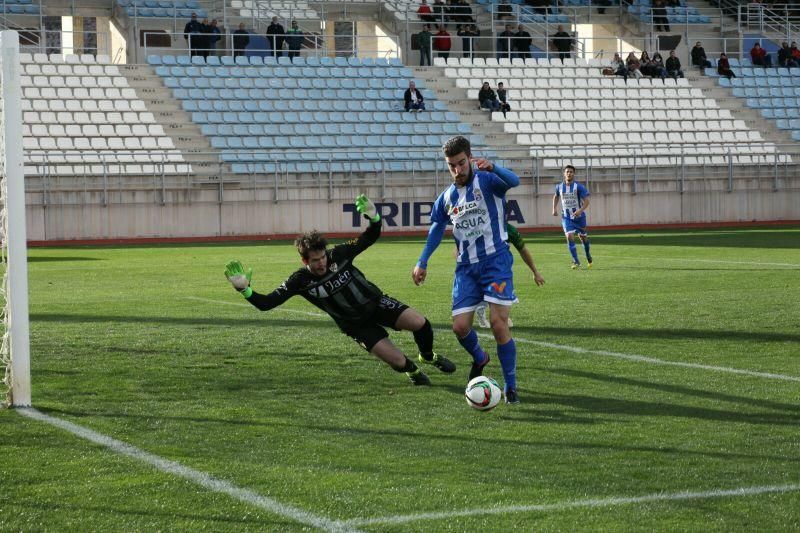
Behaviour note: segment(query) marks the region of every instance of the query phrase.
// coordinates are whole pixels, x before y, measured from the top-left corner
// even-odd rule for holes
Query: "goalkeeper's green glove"
[[[372,201],[368,199],[366,195],[362,194],[355,199],[356,210],[373,223],[380,221],[380,216],[377,212],[376,207]]]
[[[225,275],[235,289],[239,292],[246,298],[250,297],[253,291],[250,286],[253,270],[251,268],[245,273],[242,263],[238,261],[230,261],[226,266]]]

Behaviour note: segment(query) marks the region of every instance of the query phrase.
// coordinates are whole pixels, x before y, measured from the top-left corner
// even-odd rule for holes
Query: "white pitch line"
[[[250,303],[222,301],[192,296],[185,296],[184,299],[199,301],[209,303],[251,308],[253,307]],[[291,313],[301,314],[309,316],[322,317],[327,317],[328,315],[324,313],[305,311],[286,308],[282,307],[278,307],[270,311],[279,311]]]
[[[238,487],[226,481],[218,479],[207,473],[195,470],[180,463],[149,453],[131,445],[62,419],[45,414],[33,408],[18,408],[17,412],[22,415],[54,426],[67,431],[77,436],[109,449],[114,452],[150,465],[162,472],[184,478],[215,492],[223,493],[237,500],[260,508],[272,513],[305,525],[332,532],[356,532],[353,526],[321,517],[290,505],[284,504],[250,490]]]
[[[637,354],[628,354],[604,350],[597,350],[527,339],[514,335],[515,342],[534,345],[581,354],[596,355],[658,365],[671,366],[735,374],[784,381],[800,382],[800,377],[781,374],[718,366],[665,360]],[[189,296],[184,298],[210,303],[250,307],[250,304],[227,302]],[[328,316],[326,314],[289,309],[277,308],[274,310],[320,317]],[[493,335],[484,333],[478,333],[479,337],[494,339]],[[436,331],[446,333],[452,330],[440,328],[436,328]]]
[[[515,342],[534,345],[581,354],[590,354],[658,365],[673,366],[736,374],[778,380],[800,382],[800,377],[788,375],[748,370],[728,367],[664,360],[642,355],[621,353],[603,350],[597,350],[533,340],[513,336]],[[479,337],[495,339],[492,334],[478,333]]]
[[[592,508],[655,502],[664,502],[732,497],[740,497],[776,493],[783,493],[800,491],[800,483],[774,486],[748,487],[732,489],[723,489],[701,492],[692,492],[688,491],[673,493],[661,493],[641,496],[600,498],[544,504],[518,505],[463,510],[461,511],[435,512],[361,519],[355,519],[344,522],[344,524],[358,527],[382,524],[394,525],[425,520],[442,520],[459,517],[466,517],[490,515],[500,515],[524,512],[546,512],[559,511],[577,508]]]

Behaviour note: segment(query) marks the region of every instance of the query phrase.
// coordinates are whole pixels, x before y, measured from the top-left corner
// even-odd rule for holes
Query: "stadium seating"
[[[294,2],[287,0],[231,0],[230,5],[232,9],[238,10],[241,17],[246,18],[256,17],[266,20],[276,16],[284,20],[296,19],[313,20],[321,18],[316,10],[312,9],[307,1],[300,1]]]
[[[165,18],[189,19],[194,12],[200,19],[207,18],[208,14],[200,5],[197,0],[117,0],[118,5],[125,10],[128,16],[132,17]]]
[[[746,106],[758,110],[765,119],[773,120],[779,129],[790,131],[792,136],[795,140],[800,140],[800,69],[779,68],[775,69],[765,69],[761,67],[753,67],[749,60],[745,60],[739,65],[730,67],[737,77],[730,79],[719,76],[715,68],[706,68],[706,74],[713,77],[717,77],[720,86],[730,89],[733,96],[743,99]]]
[[[34,2],[33,0],[4,0],[0,6],[0,13],[11,15],[40,15],[41,7],[38,1]]]
[[[21,54],[22,76],[23,145],[26,159],[26,173],[33,175],[182,174],[192,170],[173,143],[120,72],[118,66],[110,64],[108,57],[88,55],[67,55]]]
[[[693,146],[692,156],[683,162],[690,165],[727,164],[727,152],[732,155],[734,163],[750,164],[755,161],[772,162],[777,156],[780,161],[789,161],[789,156],[776,154],[775,144],[765,142],[759,132],[748,129],[744,121],[734,119],[728,110],[720,109],[715,99],[704,98],[700,90],[691,87],[686,79],[653,80],[648,78],[637,80],[602,75],[597,60],[529,60],[486,59],[481,66],[457,61],[459,68],[444,68],[444,74],[455,81],[456,86],[467,91],[468,98],[478,107],[477,97],[480,81],[503,82],[508,89],[512,109],[505,118],[502,113],[492,113],[492,121],[502,122],[506,133],[516,134],[518,144],[529,147],[530,154],[542,158],[546,168],[557,168],[567,159],[584,165],[590,158],[593,166],[629,166],[631,156],[636,152],[638,165],[669,166],[676,164],[673,154],[680,154],[682,147]]]
[[[686,0],[679,0],[681,6],[669,6],[665,7],[666,13],[669,24],[692,25],[711,24],[711,17],[701,14],[696,7],[686,5]],[[651,0],[634,0],[627,8],[628,13],[646,24],[651,24],[653,20]]]
[[[323,148],[327,152],[307,157],[316,160],[327,158],[335,161],[333,170],[374,171],[381,167],[391,171],[432,171],[441,158],[439,150],[444,141],[455,134],[468,134],[478,149],[485,143],[480,135],[476,135],[430,91],[416,83],[425,98],[427,111],[419,113],[406,113],[403,108],[403,95],[413,72],[395,61],[348,58],[296,58],[294,65],[286,58],[259,57],[213,58],[207,65],[200,58],[152,56],[147,59],[195,122],[210,139],[212,147],[221,151],[223,161],[231,163],[234,173],[270,173],[276,170],[275,160],[311,149]],[[288,167],[290,172],[318,171],[322,168],[319,163],[299,162]],[[376,165],[376,159],[384,160],[386,165]]]

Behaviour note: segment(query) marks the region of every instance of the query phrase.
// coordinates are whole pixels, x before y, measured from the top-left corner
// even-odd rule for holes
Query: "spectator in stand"
[[[480,32],[475,24],[470,24],[462,27],[462,29],[456,34],[462,38],[462,43],[463,57],[474,58],[474,45],[475,47],[474,39],[480,36]]]
[[[800,66],[796,60],[792,56],[792,52],[789,46],[788,42],[783,42],[781,48],[778,52],[778,64],[780,67],[791,68]]]
[[[684,74],[681,69],[681,64],[679,59],[676,55],[675,49],[669,52],[669,56],[666,61],[666,65],[667,75],[677,80],[678,77],[683,78]]]
[[[667,70],[665,67],[662,56],[659,52],[655,52],[650,62],[651,77],[660,77],[663,82],[667,75]]]
[[[505,118],[507,112],[511,110],[510,104],[508,102],[508,98],[507,91],[504,87],[503,83],[499,81],[497,91],[497,97],[499,101],[499,108]]]
[[[639,69],[642,75],[649,77],[653,76],[651,68],[651,59],[646,51],[642,51],[641,55],[639,59]]]
[[[513,8],[511,4],[507,1],[501,1],[501,3],[497,4],[497,15],[498,20],[503,20],[507,19],[514,18],[513,13]]]
[[[432,35],[430,32],[431,28],[429,24],[425,24],[422,31],[417,36],[417,43],[419,47],[420,57],[420,66],[425,66],[426,60],[428,66],[431,66],[431,43]]]
[[[433,47],[438,53],[438,57],[442,57],[448,60],[451,47],[451,38],[449,33],[447,32],[446,25],[440,25],[437,33],[433,37]]]
[[[281,56],[282,54],[285,32],[284,27],[278,22],[278,18],[276,15],[272,20],[266,31],[267,40],[272,49],[272,54],[276,57]]]
[[[233,39],[233,53],[234,57],[243,56],[245,55],[245,50],[248,45],[250,40],[249,33],[245,28],[245,24],[240,22],[238,29],[234,32]]]
[[[209,54],[216,55],[217,44],[221,38],[220,30],[218,27],[218,23],[217,19],[213,19],[210,25],[206,27],[207,39],[207,48],[204,57],[207,58]]]
[[[514,48],[515,52],[514,57],[525,58],[531,57],[530,47],[532,42],[532,38],[522,25],[519,25],[517,33],[515,35],[514,44],[515,42]]]
[[[454,7],[454,11],[456,15],[458,23],[462,25],[465,24],[469,24],[474,22],[472,15],[472,10],[470,6],[466,0],[457,0]]]
[[[426,22],[435,22],[435,18],[432,13],[433,13],[431,6],[427,4],[427,0],[421,0],[421,4],[417,11],[418,15],[419,15],[420,19]]]
[[[442,0],[435,0],[432,6],[435,20],[439,26],[443,25],[447,19],[445,15],[446,11],[446,6]]]
[[[417,112],[424,111],[425,109],[424,99],[421,93],[416,87],[414,81],[410,81],[409,86],[404,93],[405,107],[406,112],[412,111]]]
[[[643,75],[640,69],[640,62],[633,51],[631,51],[626,59],[626,66],[628,70],[628,75],[631,76],[631,75],[638,79],[642,78]]]
[[[571,51],[573,44],[573,40],[569,33],[565,32],[562,25],[558,25],[558,32],[554,34],[552,41],[554,46],[558,52],[559,59],[571,58]]]
[[[286,42],[289,48],[288,56],[292,59],[300,55],[300,50],[305,39],[304,33],[300,29],[296,20],[293,20],[290,28],[287,33]]]
[[[611,63],[611,68],[613,75],[618,76],[623,76],[624,80],[627,81],[628,75],[628,71],[627,67],[625,63],[621,58],[620,53],[615,53],[613,59]]]
[[[701,68],[708,68],[712,66],[710,62],[707,59],[706,53],[699,40],[692,49],[691,54],[692,64]]]
[[[202,35],[202,24],[197,19],[197,14],[193,12],[191,15],[191,20],[185,25],[184,32],[184,37],[187,43],[191,56],[201,55],[201,45],[203,41]]]
[[[736,77],[735,74],[730,67],[729,61],[726,54],[723,52],[720,56],[717,69],[719,74],[728,78],[729,79]]]
[[[211,27],[207,19],[203,19],[201,25],[200,34],[195,37],[198,41],[198,55],[204,58],[207,58],[209,54],[210,38],[211,37],[210,33]]]
[[[663,0],[654,0],[652,8],[652,13],[654,28],[655,31],[671,32],[668,19],[667,12]]]
[[[798,49],[797,44],[796,42],[792,42],[790,47],[791,55],[791,56],[795,62],[799,65],[800,65],[800,49]]]
[[[497,98],[495,91],[490,88],[489,82],[484,82],[479,92],[478,98],[481,109],[486,109],[492,111],[498,111],[500,108],[500,103]]]
[[[513,39],[515,35],[510,24],[506,24],[503,32],[498,35],[497,48],[497,58],[511,58],[511,48],[513,44]]]
[[[770,55],[763,49],[759,43],[755,43],[753,47],[750,52],[751,58],[753,65],[758,65],[767,68],[772,66],[772,59]]]
[[[591,3],[598,6],[597,9],[598,14],[605,14],[606,10],[607,7],[611,5],[611,1],[609,0],[595,0]]]

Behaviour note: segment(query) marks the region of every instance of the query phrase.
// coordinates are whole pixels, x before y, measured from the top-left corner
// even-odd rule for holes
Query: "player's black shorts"
[[[398,330],[395,326],[401,314],[409,306],[389,296],[384,294],[381,297],[374,314],[371,318],[360,323],[343,322],[338,324],[344,333],[351,337],[369,352],[381,340],[388,337],[388,333],[383,326]]]

